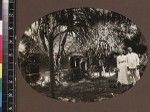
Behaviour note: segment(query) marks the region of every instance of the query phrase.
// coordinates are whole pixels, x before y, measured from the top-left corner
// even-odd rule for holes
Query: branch
[[[53,39],[54,39],[58,36],[68,32],[68,30],[65,30],[65,31],[57,33],[54,37],[53,35]]]

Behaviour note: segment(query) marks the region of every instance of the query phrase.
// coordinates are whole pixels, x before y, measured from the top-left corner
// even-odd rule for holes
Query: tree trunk
[[[50,77],[50,87],[51,93],[51,97],[53,98],[57,97],[55,95],[55,78],[54,65],[54,59],[53,46],[53,40],[49,39],[49,63]]]
[[[59,41],[59,49],[56,60],[56,64],[59,69],[60,67],[60,61],[62,57],[63,54],[64,56],[63,52],[64,54],[64,47],[67,39],[67,35],[68,33],[67,31],[63,38],[61,43],[61,41]]]

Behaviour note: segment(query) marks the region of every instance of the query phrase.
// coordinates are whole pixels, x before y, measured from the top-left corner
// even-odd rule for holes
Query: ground
[[[104,99],[112,98],[112,97],[122,93],[126,91],[127,90],[132,87],[131,85],[127,86],[121,86],[118,84],[117,84],[115,76],[111,76],[109,77],[102,77],[90,79],[83,79],[79,81],[75,82],[65,82],[60,85],[58,85],[55,89],[56,99],[69,102],[89,102],[100,101]],[[44,87],[37,85],[33,85],[32,87],[41,93],[46,95],[50,97],[50,88],[47,83],[47,86],[42,86]]]

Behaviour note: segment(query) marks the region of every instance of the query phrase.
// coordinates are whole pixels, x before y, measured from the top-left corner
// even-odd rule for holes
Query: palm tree
[[[75,33],[77,40],[79,39],[82,44],[84,44],[89,38],[90,40],[89,28],[95,25],[98,21],[99,15],[97,10],[90,8],[81,8],[79,9],[72,9],[59,11],[46,16],[38,20],[39,28],[38,28],[41,40],[44,48],[46,52],[47,50],[49,54],[49,66],[51,82],[50,86],[51,88],[51,97],[55,98],[55,78],[54,59],[54,42],[56,38],[61,38],[59,44],[60,45],[58,55],[59,56],[60,56],[65,53],[64,48],[68,35],[72,35],[72,37]],[[47,47],[46,43],[47,41],[48,45]],[[79,36],[81,38],[78,38]],[[61,57],[57,57],[59,58]]]

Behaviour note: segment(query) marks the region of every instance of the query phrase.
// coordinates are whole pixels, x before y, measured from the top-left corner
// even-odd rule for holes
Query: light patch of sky
[[[28,35],[29,37],[33,35],[33,33],[32,30],[36,30],[38,26],[37,26],[37,21],[32,24],[31,24],[31,27],[28,28],[25,32],[26,35]],[[18,50],[19,52],[24,52],[25,51],[25,44],[22,43],[22,41],[19,43],[19,47]],[[31,30],[31,29],[33,29]]]
[[[25,46],[21,41],[18,48],[19,53],[20,52],[24,52],[25,50]]]
[[[31,27],[29,27],[25,32],[26,35],[30,36],[33,35],[33,33],[32,30],[37,30],[38,27],[37,21],[31,24]],[[33,29],[31,30],[31,29]]]

